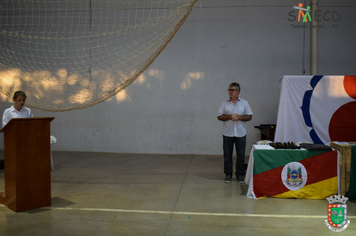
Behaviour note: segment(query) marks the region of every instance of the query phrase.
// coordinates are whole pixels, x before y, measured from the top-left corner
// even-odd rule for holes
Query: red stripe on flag
[[[283,165],[282,167],[276,168],[269,171],[266,171],[259,174],[253,176],[253,189],[254,193],[257,198],[265,196],[271,196],[288,191],[290,190],[286,187],[284,185],[281,178],[281,173],[284,167]]]
[[[331,152],[327,152],[305,159],[299,162],[306,168],[308,177],[306,185],[312,184],[324,180],[337,176],[337,151],[333,151]],[[257,198],[265,196],[272,196],[283,193],[283,192],[290,191],[283,183],[281,176],[284,166],[272,169],[253,176],[253,189],[254,193]]]
[[[337,151],[333,151],[332,153],[326,152],[310,158],[300,161],[301,164],[303,164],[307,171],[308,177],[306,185],[312,184],[317,182],[337,176]],[[320,163],[316,165],[315,163]]]

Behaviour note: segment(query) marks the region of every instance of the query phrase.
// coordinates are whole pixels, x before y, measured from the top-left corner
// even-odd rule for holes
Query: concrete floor
[[[1,205],[0,210],[0,236],[76,235],[150,235],[154,236],[173,235],[209,235],[213,236],[232,235],[269,235],[273,236],[332,235],[338,234],[327,228],[324,222],[327,217],[327,208],[328,202],[324,200],[284,199],[267,198],[258,200],[250,199],[244,196],[248,186],[234,181],[229,184],[224,184],[223,161],[221,156],[184,155],[155,155],[64,152],[53,152],[55,168],[52,172],[52,206],[29,211],[16,213]],[[356,235],[356,203],[348,201],[348,218],[352,223],[339,235]],[[0,169],[0,191],[4,191],[4,171]]]

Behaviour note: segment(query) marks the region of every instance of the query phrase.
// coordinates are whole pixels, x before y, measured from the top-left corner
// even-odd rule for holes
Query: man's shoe
[[[237,179],[239,183],[244,183],[244,180],[243,176],[237,176]]]
[[[230,175],[226,175],[225,181],[223,182],[228,183],[230,183],[232,178],[232,176]]]

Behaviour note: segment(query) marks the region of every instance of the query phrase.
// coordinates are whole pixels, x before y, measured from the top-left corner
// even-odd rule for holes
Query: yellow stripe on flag
[[[328,179],[312,184],[307,185],[300,189],[295,191],[289,191],[279,194],[273,196],[271,197],[282,198],[297,198],[318,199],[325,199],[330,196],[333,195],[337,194],[337,177],[333,177],[333,178]]]

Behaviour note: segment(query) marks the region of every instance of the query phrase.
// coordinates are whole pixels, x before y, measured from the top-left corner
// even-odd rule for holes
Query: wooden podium
[[[351,160],[351,145],[356,145],[356,142],[331,142],[329,146],[339,151],[340,155],[339,156],[340,176],[340,195],[346,195],[349,190],[350,186],[350,180]]]
[[[25,211],[51,205],[51,183],[50,150],[50,123],[55,117],[42,117],[38,118],[12,118],[0,131],[4,133],[4,160],[5,166],[4,170],[5,184],[5,192],[0,193],[0,202],[15,212]]]

